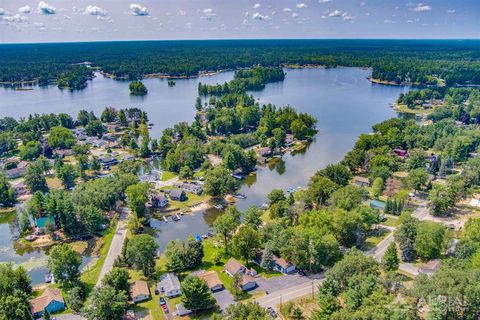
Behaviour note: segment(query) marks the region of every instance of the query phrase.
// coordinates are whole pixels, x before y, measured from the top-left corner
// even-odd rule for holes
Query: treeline
[[[275,82],[284,80],[285,74],[282,68],[278,67],[267,67],[257,66],[250,69],[237,70],[234,75],[234,79],[223,84],[210,85],[199,83],[198,90],[199,95],[223,95],[229,93],[237,93],[249,90],[260,90],[264,88],[267,83]]]
[[[37,80],[41,83],[55,82],[73,89],[83,88],[92,71],[85,64],[75,65],[89,60],[93,65],[116,78],[135,80],[140,79],[147,74],[167,74],[173,76],[196,76],[202,71],[214,71],[230,69],[248,68],[257,65],[278,67],[283,64],[292,65],[322,65],[328,67],[344,66],[363,67],[371,67],[373,78],[397,83],[408,82],[423,84],[436,84],[439,78],[445,80],[447,85],[460,84],[480,84],[480,41],[404,40],[219,40],[217,41],[174,41],[123,42],[2,45],[0,52],[0,82],[15,82]]]

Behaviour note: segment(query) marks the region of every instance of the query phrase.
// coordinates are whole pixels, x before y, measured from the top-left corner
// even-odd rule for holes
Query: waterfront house
[[[65,310],[66,306],[62,295],[60,290],[55,288],[47,287],[47,288],[42,295],[36,298],[29,301],[30,309],[32,315],[36,318],[42,317],[44,310],[47,310],[50,314],[61,311]]]
[[[368,178],[359,176],[355,176],[353,179],[354,182],[357,186],[362,187],[368,187],[370,186],[370,182]]]
[[[169,195],[171,200],[176,201],[184,201],[187,199],[186,196],[185,191],[181,189],[177,188],[170,190]]]
[[[141,280],[137,280],[131,285],[130,292],[133,303],[137,303],[150,299],[150,293],[147,282]]]
[[[47,216],[45,217],[37,218],[35,221],[37,227],[41,232],[45,233],[47,230],[48,225],[55,227],[55,220],[53,216]]]
[[[162,208],[168,205],[168,201],[167,197],[163,194],[152,194],[150,197],[150,202],[152,207],[155,208]]]
[[[181,182],[183,183],[178,183],[174,184],[176,187],[181,189],[186,192],[194,194],[199,195],[203,192],[203,189],[201,185],[196,183],[185,183]]]
[[[205,281],[212,292],[220,291],[224,289],[223,283],[221,281],[216,271],[212,270],[207,272],[202,272],[195,274],[197,277]]]
[[[236,274],[240,273],[244,273],[246,271],[246,267],[239,262],[239,261],[232,257],[233,258],[230,258],[224,266],[224,269],[227,274],[232,277]]]
[[[271,148],[267,147],[261,147],[263,148],[259,148],[257,151],[258,156],[266,158],[272,154],[272,152]]]
[[[172,298],[170,297],[175,297],[181,295],[180,282],[177,276],[173,273],[167,273],[161,277],[161,281],[160,282],[157,286],[160,292],[164,292],[167,297]]]
[[[275,255],[273,255],[273,259],[274,263],[273,265],[273,269],[284,274],[289,274],[295,271],[296,270],[296,266],[282,258]],[[253,261],[255,263],[258,265],[261,265],[262,258],[263,256],[264,250],[259,250],[256,254]]]

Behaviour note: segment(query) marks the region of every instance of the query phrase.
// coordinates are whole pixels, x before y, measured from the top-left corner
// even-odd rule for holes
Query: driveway
[[[410,263],[401,263],[399,266],[399,270],[410,274],[414,276],[418,276],[420,272],[418,267]]]
[[[234,297],[232,296],[228,290],[224,289],[223,290],[214,292],[212,294],[216,300],[219,306],[222,311],[226,309],[229,305],[235,304],[238,302],[234,301]]]
[[[96,286],[99,287],[104,276],[108,273],[113,269],[113,265],[116,258],[120,256],[122,250],[123,244],[126,238],[128,229],[127,226],[126,219],[130,210],[126,208],[121,208],[120,216],[110,247],[101,270],[99,276],[97,280]]]
[[[73,314],[69,313],[71,314],[52,315],[52,318],[56,318],[58,320],[85,320],[87,319],[79,315]]]

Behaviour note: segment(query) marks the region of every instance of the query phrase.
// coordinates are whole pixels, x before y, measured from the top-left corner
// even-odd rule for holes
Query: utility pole
[[[312,295],[312,300],[314,297],[314,283],[312,279],[311,283]]]

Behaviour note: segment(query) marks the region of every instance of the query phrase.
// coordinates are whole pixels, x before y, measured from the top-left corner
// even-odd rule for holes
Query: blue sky
[[[437,0],[420,2],[414,1],[382,0],[201,0],[87,0],[48,0],[42,1],[20,0],[0,0],[0,43],[23,42],[82,41],[160,39],[217,39],[242,38],[480,38],[480,0]]]

